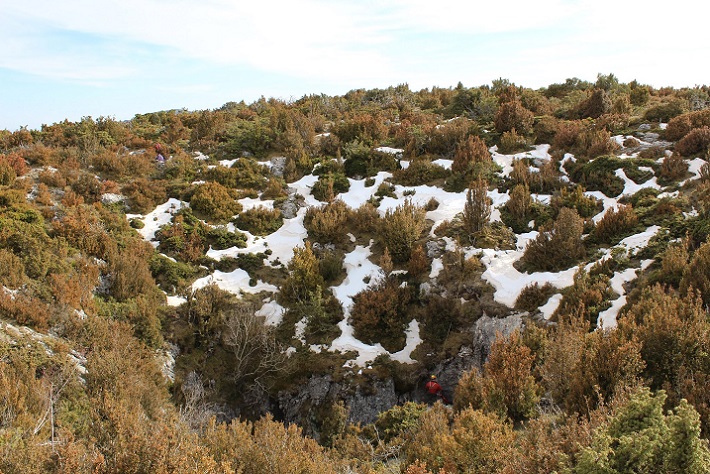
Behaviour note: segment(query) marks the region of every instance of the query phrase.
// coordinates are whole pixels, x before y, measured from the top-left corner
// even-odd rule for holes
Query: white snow
[[[548,321],[552,315],[557,309],[562,299],[562,294],[556,293],[551,296],[545,304],[539,307],[539,309],[542,313],[544,318]]]
[[[486,271],[482,274],[482,278],[492,285],[496,290],[494,296],[494,300],[509,307],[513,307],[518,296],[525,286],[535,283],[542,284],[549,283],[559,289],[572,285],[576,267],[559,272],[538,272],[529,274],[520,272],[512,266],[522,255],[524,251],[499,251],[484,249],[482,261],[487,267]]]
[[[144,216],[139,214],[127,214],[126,217],[128,220],[135,219],[139,219],[143,221],[145,225],[142,229],[136,229],[138,233],[142,235],[144,239],[152,243],[154,247],[158,247],[158,242],[154,242],[155,234],[163,225],[169,224],[174,214],[182,208],[189,204],[174,198],[170,198],[166,203],[159,205],[151,212]]]
[[[285,309],[274,300],[267,299],[263,306],[255,313],[257,316],[261,316],[265,318],[265,322],[267,325],[276,326],[281,323]]]
[[[194,158],[196,160],[204,161],[209,159],[209,157],[200,152],[196,152]]]
[[[620,169],[615,170],[615,175],[623,180],[625,184],[624,190],[622,192],[622,196],[629,196],[634,194],[640,190],[646,188],[652,188],[657,190],[661,190],[661,186],[657,184],[656,177],[654,177],[641,184],[638,184],[626,176],[624,170],[620,168]]]
[[[167,299],[167,303],[169,307],[170,306],[176,307],[182,305],[182,304],[187,302],[187,298],[180,296],[176,296],[166,295]]]
[[[450,170],[452,166],[453,162],[453,160],[449,159],[436,159],[438,160],[433,160],[432,163],[433,164],[440,166],[445,169]]]
[[[616,327],[617,323],[617,316],[620,309],[626,304],[627,300],[626,293],[623,285],[636,279],[638,269],[634,268],[629,268],[614,274],[610,281],[610,285],[613,291],[619,295],[618,299],[613,300],[611,307],[599,313],[597,323],[599,329],[606,329]],[[648,267],[653,260],[645,260],[640,263],[642,270]]]
[[[528,242],[538,236],[536,231],[517,236],[517,249],[505,251],[487,249],[465,248],[466,256],[480,255],[486,270],[481,277],[495,287],[494,300],[511,308],[524,287],[534,283],[542,284],[549,283],[560,289],[572,285],[577,266],[558,272],[520,273],[511,265],[521,257]],[[345,255],[346,278],[340,285],[331,288],[334,295],[342,304],[345,318],[337,324],[341,332],[327,350],[358,353],[346,366],[365,366],[379,355],[389,353],[379,344],[371,345],[355,339],[349,319],[353,296],[382,279],[382,269],[368,260],[371,250],[371,242],[367,247],[356,246],[355,250]],[[243,253],[272,251],[266,262],[271,265],[287,264],[293,256],[293,249],[302,245],[307,234],[302,222],[308,206],[324,205],[311,195],[311,189],[319,177],[309,175],[289,185],[305,200],[306,207],[302,207],[294,218],[284,220],[284,225],[271,235],[260,237],[244,232],[248,239],[246,248],[232,248],[218,251],[210,249],[206,255],[218,260],[226,256],[233,257]],[[377,211],[382,215],[402,204],[404,198],[411,199],[414,204],[424,206],[433,198],[440,203],[436,210],[428,211],[426,217],[434,222],[434,229],[442,220],[450,220],[463,211],[466,192],[452,193],[427,185],[411,187],[394,185],[395,198],[387,197],[382,199]],[[249,286],[249,275],[241,269],[228,273],[217,271],[213,274],[195,281],[192,287],[193,291],[212,283],[227,291],[235,293],[277,292],[278,287],[258,280],[255,286]],[[146,240],[153,241],[157,229],[170,222],[174,213],[188,204],[171,198],[146,216],[128,215],[128,219],[137,218],[142,219],[146,226],[138,231]],[[393,176],[390,172],[379,172],[374,178],[374,185],[365,188],[365,180],[349,179],[351,189],[338,197],[355,210],[373,196],[379,185]],[[613,275],[611,286],[621,296],[612,302],[612,307],[600,314],[599,323],[606,328],[615,325],[617,312],[626,302],[622,284],[635,279],[637,269],[628,269]],[[548,145],[538,145],[534,150],[514,155],[502,155],[491,149],[494,161],[501,166],[503,177],[511,174],[513,159],[529,158],[537,165],[550,158]],[[395,360],[406,363],[412,363],[411,354],[421,342],[419,322],[412,320],[406,331],[406,345],[404,349],[389,355]],[[618,245],[631,253],[646,246],[659,227],[654,225],[641,233],[622,240]],[[271,298],[266,298],[257,314],[265,317],[267,324],[276,325],[280,323],[286,310]],[[631,181],[621,169],[615,174],[625,181],[623,195],[632,194],[646,187],[661,189],[654,178],[640,185]],[[491,221],[501,220],[499,208],[509,200],[509,194],[495,189],[487,193],[492,202]],[[596,223],[607,210],[618,206],[618,199],[606,197],[601,191],[584,193],[602,201],[604,210],[593,218]],[[556,293],[539,309],[545,318],[550,318],[559,305],[563,295]],[[273,200],[264,201],[254,198],[244,198],[239,201],[246,210],[261,206],[273,209]],[[429,278],[435,279],[443,268],[442,258],[434,258]],[[690,171],[697,177],[704,160],[697,159],[690,161]],[[168,304],[177,306],[186,300],[178,296],[168,296]],[[454,239],[445,238],[447,251],[457,247]],[[551,200],[549,195],[534,195],[536,200],[547,203]],[[401,153],[399,149],[380,147],[379,151],[396,154]],[[450,168],[451,160],[440,159],[434,163]],[[233,160],[223,160],[220,165],[231,166]],[[298,330],[303,331],[306,323],[301,320]],[[564,160],[574,160],[574,155],[566,154]],[[230,223],[227,229],[234,231],[234,225]],[[611,253],[608,249],[600,260]],[[405,191],[415,194],[404,197]],[[319,345],[311,350],[323,350]],[[409,162],[402,162],[403,168]]]
[[[239,160],[237,159],[233,159],[231,160],[221,160],[218,162],[220,166],[230,168]]]
[[[402,154],[404,150],[403,149],[395,148],[384,146],[376,148],[375,147],[375,151],[392,154],[395,155],[400,155]]]
[[[249,285],[250,276],[242,269],[238,268],[232,272],[227,273],[217,270],[211,275],[199,279],[194,282],[191,289],[195,291],[212,283],[216,284],[219,288],[234,294],[247,293],[257,293],[264,291],[275,292],[279,290],[276,286],[260,281],[254,286]]]

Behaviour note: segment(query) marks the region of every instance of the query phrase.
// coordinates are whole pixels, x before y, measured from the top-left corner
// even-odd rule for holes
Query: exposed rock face
[[[284,392],[279,393],[276,405],[283,421],[300,425],[306,433],[318,439],[322,416],[330,414],[332,405],[341,400],[348,409],[348,422],[367,424],[374,422],[379,414],[398,404],[410,400],[420,402],[428,401],[423,387],[428,380],[430,373],[422,373],[413,390],[399,394],[395,389],[395,382],[391,379],[372,379],[370,384],[357,383],[346,381],[334,381],[331,375],[314,375],[296,391]],[[461,375],[475,367],[481,369],[490,353],[490,349],[498,334],[508,336],[515,330],[523,327],[523,313],[517,313],[504,318],[494,318],[484,315],[472,327],[471,347],[462,347],[457,355],[443,362],[433,369],[431,373],[436,374],[447,398],[453,401],[453,395]]]
[[[522,328],[523,324],[522,316],[526,313],[516,313],[504,318],[492,318],[484,314],[483,316],[476,321],[473,330],[473,339],[472,343],[474,364],[481,369],[490,352],[490,349],[499,332],[503,336],[508,336],[518,329]]]
[[[504,318],[494,318],[484,315],[476,321],[472,329],[472,342],[470,347],[462,347],[456,356],[440,363],[432,372],[436,376],[444,391],[444,395],[450,400],[453,400],[453,395],[462,374],[474,368],[481,370],[489,355],[491,346],[499,333],[503,336],[508,336],[517,329],[523,328],[523,316],[527,313],[516,313]],[[419,401],[426,401],[426,396],[422,389],[412,394],[412,399]],[[421,381],[422,386],[426,383],[425,379]]]
[[[282,177],[287,159],[286,157],[273,157],[271,160],[271,170],[273,175],[277,177]]]
[[[341,400],[349,410],[348,421],[354,423],[360,423],[365,424],[374,422],[380,413],[389,409],[398,403],[398,397],[395,392],[394,381],[390,379],[382,380],[373,380],[372,384],[368,386],[359,385],[355,386],[347,382],[334,382],[330,375],[317,375],[312,377],[297,392],[281,392],[278,396],[278,408],[284,422],[299,424],[306,433],[318,439],[321,421],[316,414],[329,414],[330,407]]]
[[[295,189],[289,188],[288,190],[289,194],[287,198],[281,203],[277,206],[281,211],[283,218],[287,219],[291,219],[296,217],[298,211],[302,204],[299,201],[299,196],[296,194]]]

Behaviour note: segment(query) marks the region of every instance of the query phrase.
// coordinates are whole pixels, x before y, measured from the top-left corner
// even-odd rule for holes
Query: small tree
[[[472,182],[467,191],[463,214],[463,222],[465,231],[470,235],[481,231],[488,222],[491,212],[491,199],[487,196],[488,184],[485,180],[478,178],[476,181]]]
[[[393,210],[388,210],[381,222],[379,228],[379,235],[382,245],[388,248],[394,262],[406,262],[409,258],[414,244],[419,238],[425,227],[425,210],[422,208],[413,204],[409,198],[402,205],[398,206]]]
[[[319,263],[317,258],[313,251],[310,243],[306,243],[305,247],[298,247],[294,249],[294,255],[288,266],[290,272],[288,277],[282,286],[281,295],[288,303],[302,302],[311,300],[315,294],[321,292],[324,285],[324,281],[319,270]]]
[[[459,143],[453,160],[452,169],[453,173],[467,173],[474,163],[479,163],[486,162],[491,160],[491,156],[484,141],[479,136],[470,135],[467,139]]]
[[[521,263],[530,269],[538,271],[556,271],[567,268],[577,262],[586,252],[582,241],[583,227],[583,221],[574,209],[562,208],[552,228],[547,231],[543,231],[532,241],[528,245],[521,259]]]

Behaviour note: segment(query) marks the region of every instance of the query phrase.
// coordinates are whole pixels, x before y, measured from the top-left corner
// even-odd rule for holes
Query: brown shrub
[[[516,132],[516,129],[513,128],[512,130],[504,132],[500,140],[499,152],[503,154],[509,154],[524,150],[527,146],[527,143],[524,137]]]
[[[638,223],[638,217],[630,204],[626,206],[621,206],[615,209],[609,209],[597,224],[594,230],[594,240],[599,243],[612,244],[616,243],[623,237],[629,234],[635,227]]]
[[[601,116],[597,119],[595,123],[595,127],[606,130],[613,133],[620,132],[624,130],[628,127],[630,119],[627,114],[617,113],[611,114],[605,114]]]
[[[665,156],[665,148],[656,145],[648,148],[643,149],[639,154],[639,158],[649,159],[653,159],[655,160],[664,156]]]
[[[219,223],[227,222],[230,218],[241,211],[242,207],[240,203],[236,201],[237,197],[237,193],[232,189],[227,188],[216,182],[208,182],[198,186],[190,201],[190,205],[192,209],[202,214],[209,220]]]
[[[678,153],[674,153],[669,157],[665,158],[660,169],[660,176],[663,180],[671,182],[681,179],[687,174],[688,168],[688,164]]]
[[[29,169],[24,159],[20,154],[16,153],[9,153],[11,154],[4,155],[0,154],[0,163],[5,163],[11,167],[17,177],[25,175]]]
[[[590,158],[594,158],[599,156],[612,154],[618,150],[619,146],[617,142],[611,139],[611,136],[609,132],[605,130],[587,130],[579,135],[576,152],[581,156],[585,156]]]
[[[613,104],[607,92],[602,89],[595,89],[591,95],[577,106],[577,115],[581,118],[597,118],[610,112]]]
[[[552,143],[559,128],[560,120],[550,115],[544,115],[537,120],[534,126],[535,142],[537,144],[550,144]]]
[[[623,145],[626,148],[632,148],[636,147],[640,145],[640,141],[637,139],[633,137],[629,137],[624,140]]]
[[[399,286],[394,280],[386,280],[377,286],[364,290],[353,297],[353,307],[351,313],[351,318],[356,337],[364,342],[372,344],[379,342],[388,350],[394,352],[400,350],[404,347],[405,337],[404,331],[409,320],[408,306],[411,296],[410,290]]]
[[[710,109],[702,109],[704,110],[695,111],[683,114],[673,118],[669,122],[664,134],[666,139],[673,141],[679,140],[689,133],[693,129],[705,127],[710,127]]]
[[[452,167],[452,171],[456,173],[466,173],[471,166],[475,163],[487,162],[491,160],[491,156],[485,143],[479,136],[470,135],[465,141],[459,142],[453,161]]]
[[[167,194],[164,181],[158,180],[149,180],[144,177],[140,177],[123,186],[122,193],[127,197],[129,206],[132,212],[143,214],[150,212],[159,204],[164,203],[167,199]]]
[[[556,289],[548,282],[541,286],[536,282],[531,285],[527,285],[521,292],[515,302],[515,309],[531,312],[536,311],[541,305],[545,304],[552,294],[556,293]]]
[[[534,114],[529,110],[525,108],[519,100],[513,100],[504,103],[498,108],[494,120],[496,131],[500,133],[508,132],[512,130],[516,130],[523,135],[528,135],[532,132],[532,128],[534,120]]]
[[[706,127],[693,129],[675,144],[675,149],[681,156],[691,156],[700,153],[706,153],[710,147],[710,127],[704,126]]]
[[[342,241],[346,236],[344,230],[346,224],[350,218],[352,212],[342,200],[337,199],[320,207],[311,207],[307,209],[304,219],[304,225],[308,232],[309,238],[321,243],[338,242]]]
[[[5,249],[0,249],[0,285],[10,288],[18,288],[26,281],[24,264],[20,258],[10,251]]]
[[[60,188],[64,188],[66,185],[66,181],[60,172],[54,170],[46,169],[39,172],[39,181],[44,184],[51,187]]]
[[[18,293],[13,295],[0,290],[0,314],[9,317],[21,325],[29,326],[41,331],[48,330],[51,313],[49,306],[39,299],[22,293]]]
[[[570,151],[575,145],[577,143],[578,137],[582,130],[581,123],[577,121],[564,121],[559,123],[559,124],[552,143],[553,148],[560,151]]]

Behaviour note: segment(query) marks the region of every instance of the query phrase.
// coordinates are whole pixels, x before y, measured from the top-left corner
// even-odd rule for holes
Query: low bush
[[[216,182],[208,182],[204,184],[198,185],[190,200],[190,207],[197,212],[203,215],[207,220],[219,223],[225,223],[231,219],[234,215],[240,213],[242,209],[241,204],[235,200],[238,196],[235,190],[226,188],[226,187]]]
[[[579,215],[583,218],[589,218],[600,212],[603,208],[601,201],[593,197],[584,195],[584,188],[581,186],[576,186],[570,192],[570,188],[563,188],[551,198],[551,207],[553,211],[553,216],[556,217],[560,210],[565,207],[576,210]]]
[[[219,226],[215,227],[211,227],[206,231],[205,236],[208,245],[209,245],[216,250],[221,250],[235,247],[242,248],[246,247],[247,236],[239,232],[230,232],[226,226]]]
[[[601,220],[598,221],[590,237],[593,242],[601,244],[608,244],[612,245],[618,243],[622,238],[632,234],[638,223],[638,217],[631,205],[610,209],[605,213]]]
[[[588,190],[595,191],[600,191],[609,197],[614,197],[619,195],[624,189],[624,181],[615,175],[615,170],[623,167],[624,165],[621,159],[613,156],[602,156],[590,161],[567,161],[564,166],[568,173],[571,180],[583,186]]]
[[[583,232],[583,221],[574,209],[562,208],[551,229],[543,229],[535,239],[529,242],[520,261],[520,267],[527,271],[559,271],[570,267],[578,262],[586,253],[581,237]]]
[[[393,261],[401,263],[408,261],[415,242],[420,238],[421,234],[425,228],[425,216],[426,212],[421,208],[413,204],[408,198],[404,203],[392,210],[388,210],[385,215],[380,221],[378,232],[378,236],[382,247],[388,248]]]
[[[546,283],[540,286],[537,282],[531,285],[527,285],[521,292],[515,302],[514,308],[522,311],[533,312],[537,310],[541,306],[547,302],[550,297],[558,290],[549,283]]]
[[[661,164],[659,175],[659,182],[662,184],[668,184],[679,180],[685,177],[688,172],[688,164],[678,153],[674,153],[670,157],[666,157]]]
[[[280,209],[269,209],[262,206],[258,206],[240,213],[234,221],[234,223],[239,229],[247,231],[254,235],[263,236],[271,234],[280,228],[284,224]]]
[[[406,338],[404,331],[411,317],[408,308],[411,297],[411,290],[407,287],[402,287],[394,280],[387,280],[371,288],[364,290],[353,297],[353,306],[351,312],[351,320],[355,335],[358,339],[369,344],[381,343],[384,348],[391,352],[400,351],[404,346]]]
[[[304,217],[304,226],[308,232],[309,238],[321,243],[334,243],[341,242],[346,236],[344,230],[347,223],[351,216],[352,212],[342,200],[337,199],[320,207],[312,207],[308,208]]]
[[[706,127],[710,127],[710,109],[702,109],[704,110],[694,111],[680,115],[670,120],[664,133],[665,139],[672,141],[679,141],[694,129]]]
[[[646,110],[644,114],[645,120],[656,122],[668,122],[672,119],[682,114],[687,111],[687,106],[684,100],[674,98],[670,100],[651,107]]]
[[[449,176],[450,172],[441,166],[433,163],[428,159],[424,157],[419,157],[412,160],[407,168],[397,170],[393,173],[393,177],[392,181],[397,184],[408,186],[417,186],[431,184],[440,180],[445,179]]]
[[[710,148],[710,127],[706,127],[693,129],[679,141],[675,144],[675,151],[679,153],[682,156],[688,157],[701,153],[707,153]]]
[[[328,202],[334,199],[339,193],[343,193],[348,191],[350,187],[350,182],[343,172],[337,173],[328,173],[320,176],[318,181],[312,186],[311,194],[318,200],[324,202]]]

